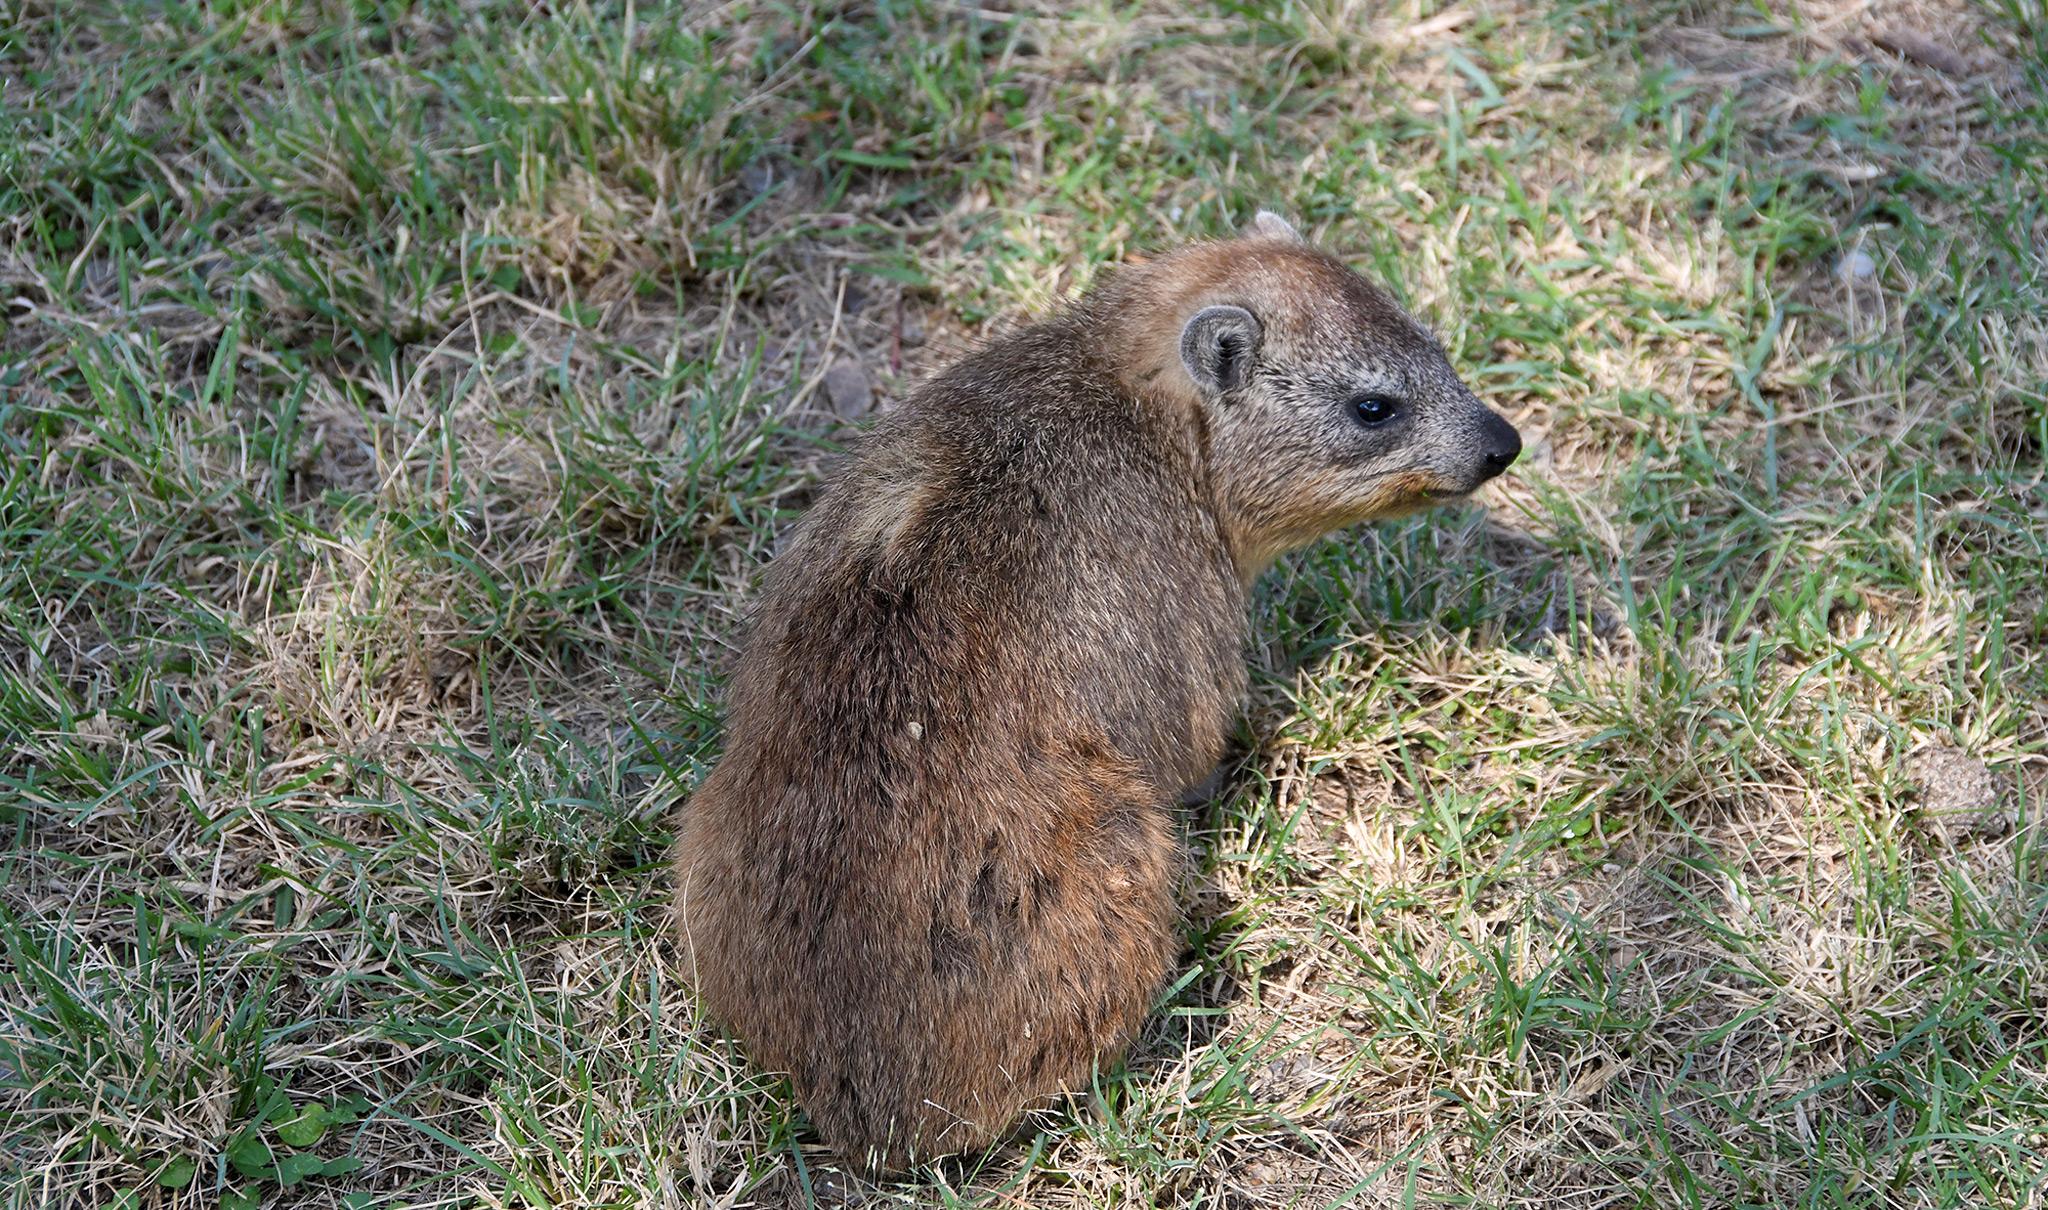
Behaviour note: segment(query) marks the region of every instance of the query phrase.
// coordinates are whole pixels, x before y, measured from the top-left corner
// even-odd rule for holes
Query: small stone
[[[1955,843],[1972,837],[2002,835],[2010,823],[2003,810],[1997,780],[1983,761],[1956,747],[1938,745],[1919,749],[1907,757],[1907,773],[1918,793],[1917,818],[1925,831]]]
[[[825,373],[822,385],[828,402],[836,413],[846,420],[855,420],[866,414],[873,405],[873,388],[868,374],[859,363],[849,360],[841,360],[832,364]]]
[[[927,325],[922,313],[910,310],[902,315],[899,325],[899,335],[901,343],[908,348],[922,345],[927,340]]]
[[[1910,61],[1953,77],[1963,78],[1974,74],[1973,65],[1961,55],[1920,32],[1906,28],[1892,28],[1877,35],[1874,40],[1880,46]]]
[[[1866,253],[1860,250],[1853,250],[1843,256],[1840,265],[1841,276],[1856,280],[1867,280],[1875,276],[1876,266],[1875,261]]]

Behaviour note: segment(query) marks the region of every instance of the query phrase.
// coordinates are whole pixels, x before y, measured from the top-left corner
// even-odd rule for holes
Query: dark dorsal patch
[[[956,976],[968,973],[972,966],[970,941],[966,934],[947,919],[944,902],[934,902],[928,932],[928,944],[931,960],[931,969],[935,975]]]

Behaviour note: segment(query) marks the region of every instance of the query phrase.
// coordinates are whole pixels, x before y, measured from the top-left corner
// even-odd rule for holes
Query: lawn
[[[0,26],[0,1174],[10,1206],[2040,1207],[2048,1204],[2048,23],[2039,0],[1527,0],[977,6],[468,0],[14,0]],[[1471,503],[1329,539],[1281,563],[1256,593],[1253,695],[1220,791],[1188,814],[1187,952],[1130,1059],[998,1149],[878,1186],[839,1172],[778,1083],[699,1017],[664,932],[672,819],[718,754],[721,688],[757,576],[845,443],[935,366],[1149,249],[1229,232],[1266,205],[1408,301],[1530,452]]]

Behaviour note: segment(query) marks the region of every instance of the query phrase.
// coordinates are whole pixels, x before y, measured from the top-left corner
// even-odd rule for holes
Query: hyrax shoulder
[[[872,432],[769,570],[732,688],[725,756],[684,808],[677,848],[677,922],[703,1003],[766,1067],[786,1071],[819,1133],[853,1161],[889,1168],[988,1142],[1031,1106],[1087,1080],[1136,1030],[1178,950],[1172,803],[1218,762],[1242,691],[1246,585],[1278,554],[1335,528],[1466,493],[1507,465],[1520,447],[1512,429],[1463,388],[1433,340],[1381,292],[1264,215],[1245,239],[1191,247],[1124,271],[1058,316],[1003,338],[934,377]]]

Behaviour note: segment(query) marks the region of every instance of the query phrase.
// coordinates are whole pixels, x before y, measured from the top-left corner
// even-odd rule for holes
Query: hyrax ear
[[[1205,394],[1220,395],[1237,390],[1247,383],[1262,339],[1262,326],[1246,308],[1232,305],[1212,305],[1201,310],[1188,320],[1181,334],[1180,351],[1183,362],[1190,375]]]
[[[1260,209],[1246,226],[1243,233],[1246,238],[1266,238],[1298,243],[1306,242],[1298,230],[1286,220],[1273,211]]]

